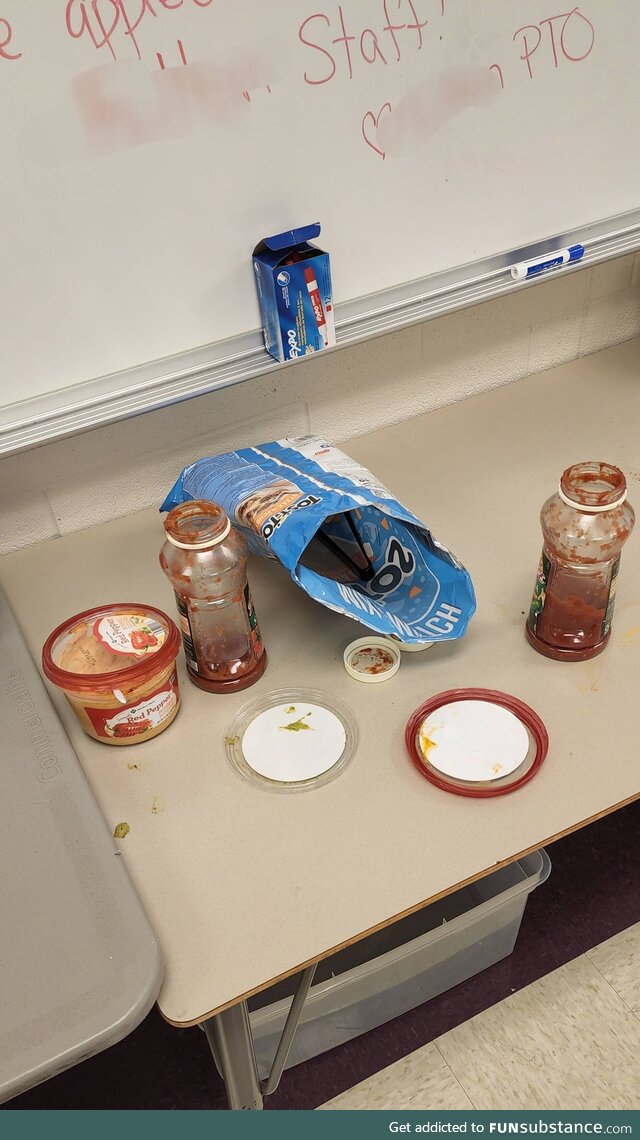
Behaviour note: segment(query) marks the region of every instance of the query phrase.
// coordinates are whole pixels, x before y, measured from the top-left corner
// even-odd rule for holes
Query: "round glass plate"
[[[413,713],[406,726],[405,741],[411,761],[423,777],[442,790],[473,798],[487,798],[512,792],[527,783],[541,767],[548,752],[548,734],[539,716],[525,703],[510,695],[499,691],[468,688],[447,691],[432,697]],[[467,718],[456,715],[466,707],[461,702],[469,702]],[[481,774],[480,779],[460,778],[474,772]],[[485,736],[482,740],[483,724]]]
[[[245,778],[265,788],[275,791],[299,791],[318,787],[337,777],[346,767],[355,752],[358,736],[357,724],[350,709],[334,697],[318,690],[292,688],[275,690],[244,705],[233,720],[224,739],[226,754],[233,767]]]

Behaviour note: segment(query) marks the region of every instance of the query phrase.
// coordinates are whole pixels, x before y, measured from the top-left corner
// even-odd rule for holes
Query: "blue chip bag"
[[[289,438],[199,460],[184,469],[159,510],[166,511],[188,499],[209,499],[222,505],[234,524],[244,533],[251,551],[281,561],[297,585],[322,605],[353,618],[382,635],[392,635],[406,644],[453,640],[463,635],[475,610],[475,594],[469,574],[459,562],[371,473],[320,437]]]

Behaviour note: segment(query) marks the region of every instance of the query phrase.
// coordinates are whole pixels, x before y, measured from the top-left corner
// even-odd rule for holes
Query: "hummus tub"
[[[65,621],[50,634],[43,648],[42,665],[46,677],[62,691],[76,714],[85,732],[96,740],[113,745],[137,744],[153,737],[168,727],[178,712],[180,701],[176,664],[181,638],[176,625],[165,613],[150,606],[134,603],[115,603],[84,611]]]

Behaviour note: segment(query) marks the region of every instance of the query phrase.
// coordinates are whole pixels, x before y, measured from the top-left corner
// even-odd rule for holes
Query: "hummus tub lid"
[[[164,612],[146,604],[126,602],[108,604],[84,611],[65,620],[47,638],[42,650],[42,667],[46,677],[60,688],[72,691],[109,691],[125,686],[129,687],[166,668],[177,658],[181,642],[180,634],[174,622]]]

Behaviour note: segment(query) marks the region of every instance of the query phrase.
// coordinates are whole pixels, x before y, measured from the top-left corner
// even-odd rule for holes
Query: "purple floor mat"
[[[444,994],[381,1027],[318,1058],[285,1072],[279,1090],[266,1101],[267,1109],[313,1109],[519,989],[640,920],[640,800],[564,838],[548,848],[553,867],[549,880],[529,896],[516,947],[509,957]],[[154,1008],[141,1025],[121,1043],[4,1104],[6,1109],[226,1109],[224,1087],[212,1064],[206,1040],[199,1028],[177,1030],[166,1024]]]

